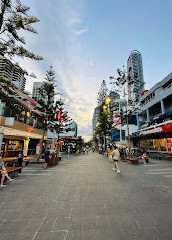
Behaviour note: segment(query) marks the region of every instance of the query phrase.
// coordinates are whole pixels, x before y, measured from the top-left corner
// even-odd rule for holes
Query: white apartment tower
[[[25,73],[22,68],[18,65],[17,64],[13,64],[10,60],[0,55],[0,77],[2,77],[8,80],[9,80],[17,87],[22,91],[24,91],[26,83],[26,78],[24,77]]]
[[[127,71],[130,76],[129,80],[128,81],[128,99],[130,99],[132,101],[139,101],[141,94],[144,90],[144,82],[143,73],[142,58],[141,53],[137,50],[133,50],[130,54],[130,55],[127,62]]]

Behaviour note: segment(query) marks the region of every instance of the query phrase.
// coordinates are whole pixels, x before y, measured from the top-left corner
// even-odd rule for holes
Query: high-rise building
[[[34,82],[33,85],[32,98],[36,101],[43,99],[42,98],[42,97],[39,92],[39,89],[43,86],[43,82]]]
[[[96,124],[97,124],[100,112],[100,107],[96,107],[93,114],[92,123],[92,128],[93,134],[96,128]]]
[[[8,80],[9,80],[17,87],[22,91],[24,91],[26,83],[26,78],[24,77],[25,73],[25,72],[19,65],[15,64],[14,64],[8,59],[0,55],[0,77],[2,77]]]
[[[144,82],[143,73],[142,58],[141,53],[137,50],[133,50],[130,54],[130,55],[127,62],[127,71],[130,76],[130,78],[128,81],[128,97],[131,101],[135,101],[137,102],[141,96],[141,94],[144,90]]]

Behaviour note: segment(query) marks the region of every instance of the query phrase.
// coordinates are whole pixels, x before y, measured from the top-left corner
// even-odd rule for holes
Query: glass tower
[[[130,99],[130,101],[138,102],[141,96],[141,94],[144,90],[144,85],[143,70],[142,61],[142,57],[140,52],[136,50],[133,50],[130,54],[130,55],[127,62],[128,80],[128,99]]]

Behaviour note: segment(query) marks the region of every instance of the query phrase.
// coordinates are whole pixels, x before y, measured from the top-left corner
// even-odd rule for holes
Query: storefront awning
[[[1,127],[0,130],[1,133],[3,133],[3,135],[14,136],[20,136],[25,138],[38,139],[42,139],[42,135],[29,132],[19,130],[5,127]],[[47,138],[46,135],[45,138]]]

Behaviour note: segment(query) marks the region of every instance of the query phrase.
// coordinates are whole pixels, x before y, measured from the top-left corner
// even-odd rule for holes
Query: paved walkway
[[[33,164],[25,167],[19,177],[15,179],[13,183],[7,183],[6,189],[0,189],[0,239],[7,240],[50,240],[120,240],[136,239],[149,240],[172,240],[172,232],[171,228],[172,222],[172,188],[171,184],[172,176],[172,163],[158,161],[145,165],[141,164],[137,166],[122,162],[120,163],[121,175],[117,174],[112,171],[112,164],[109,163],[107,158],[96,153],[87,155],[73,156],[64,159],[55,167],[44,170],[42,165]]]

